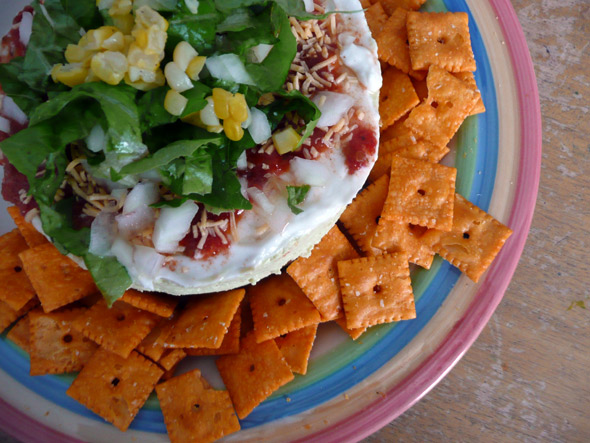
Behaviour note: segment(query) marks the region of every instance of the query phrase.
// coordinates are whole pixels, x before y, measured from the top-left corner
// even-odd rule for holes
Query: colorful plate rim
[[[521,156],[513,208],[508,223],[516,233],[490,270],[467,311],[439,346],[422,364],[378,401],[356,414],[354,420],[343,420],[305,438],[306,441],[334,441],[357,440],[373,433],[401,414],[428,392],[457,362],[477,337],[491,316],[503,296],[518,263],[529,229],[536,200],[540,171],[541,147],[541,129],[540,108],[535,76],[525,38],[513,8],[508,0],[489,0],[498,17],[513,64],[519,98],[521,121]],[[79,441],[32,419],[0,398],[0,428],[26,441],[33,441],[42,436],[47,440],[74,442]]]

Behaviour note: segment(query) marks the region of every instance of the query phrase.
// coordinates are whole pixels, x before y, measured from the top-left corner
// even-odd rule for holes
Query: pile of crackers
[[[154,389],[159,400],[171,441],[212,441],[239,430],[240,423],[255,407],[298,374],[305,374],[319,323],[335,321],[355,340],[373,325],[415,318],[416,312],[410,276],[410,263],[428,269],[437,253],[478,282],[512,231],[455,192],[456,169],[438,163],[449,151],[448,144],[466,117],[485,111],[473,74],[475,68],[466,13],[415,13],[426,0],[384,0],[365,4],[368,21],[378,43],[384,78],[380,107],[383,129],[378,161],[370,176],[370,181],[308,257],[297,259],[280,275],[270,277],[253,286],[205,296],[173,297],[130,290],[110,308],[100,296],[92,278],[38,233],[13,206],[9,211],[19,229],[0,237],[0,330],[10,329],[7,336],[30,354],[30,375],[80,372],[66,393],[124,432]],[[176,366],[187,356],[219,356],[216,363],[227,390],[214,390],[196,369],[176,377]]]

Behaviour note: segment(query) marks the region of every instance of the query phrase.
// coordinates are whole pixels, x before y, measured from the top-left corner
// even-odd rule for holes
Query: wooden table
[[[532,227],[520,264],[501,304],[480,337],[450,374],[422,400],[399,418],[366,440],[370,442],[395,441],[590,441],[590,117],[590,2],[586,0],[512,0],[527,39],[535,67],[540,94],[544,134],[543,159],[539,195]],[[584,301],[587,309],[576,306],[568,309],[574,301]]]

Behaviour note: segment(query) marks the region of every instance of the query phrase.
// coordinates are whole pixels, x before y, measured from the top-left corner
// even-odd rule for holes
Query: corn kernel
[[[240,93],[236,93],[229,101],[229,107],[231,118],[235,120],[241,124],[248,119],[249,111],[247,103],[244,95]]]
[[[146,5],[144,5],[136,10],[135,15],[135,20],[137,25],[142,27],[147,28],[154,25],[158,27],[161,31],[167,31],[169,25],[167,20],[163,17],[156,11]]]
[[[172,89],[167,92],[164,103],[164,108],[171,114],[176,116],[180,116],[184,111],[188,102],[188,99]]]
[[[206,128],[208,132],[216,133],[220,133],[224,131],[223,126],[219,125],[215,126],[207,126]]]
[[[220,122],[216,114],[215,114],[213,98],[211,96],[206,98],[207,104],[200,112],[200,118],[205,126],[220,126]]]
[[[152,26],[148,28],[137,28],[132,31],[132,35],[136,38],[135,43],[147,54],[156,54],[160,55],[164,52],[167,38],[167,33],[161,30],[156,26]]]
[[[218,118],[225,119],[230,117],[229,103],[232,97],[231,92],[221,88],[214,88],[212,91],[212,96],[214,104],[215,113]]]
[[[208,127],[201,121],[200,111],[197,111],[186,116],[181,119],[184,123],[190,124],[194,126],[200,127],[206,129]]]
[[[231,118],[226,118],[223,122],[223,128],[226,135],[230,140],[234,141],[238,141],[242,139],[244,135],[244,131],[242,127],[241,128],[241,123],[236,121]]]
[[[117,85],[123,79],[128,68],[127,60],[124,55],[118,52],[106,51],[106,52],[97,54],[92,58],[91,65],[92,71],[103,81],[112,85]]]
[[[102,26],[102,27],[95,29],[90,30],[80,39],[79,44],[82,48],[90,50],[100,50],[102,44],[106,40],[119,30],[112,26]]]
[[[60,64],[55,64],[51,71],[51,76],[54,82],[59,82],[71,87],[73,87],[84,83],[88,74],[88,69],[79,63],[78,63],[64,65]]]
[[[77,45],[72,44],[68,44],[65,53],[65,57],[68,63],[80,63],[89,68],[91,58],[95,53],[96,51],[89,50]]]
[[[176,45],[173,54],[173,60],[183,71],[187,70],[188,66],[192,59],[198,56],[198,52],[188,43],[183,41]]]
[[[144,91],[148,91],[155,88],[163,86],[165,83],[165,78],[163,73],[159,68],[155,72],[155,81],[151,83],[146,82],[141,80],[134,81],[134,82],[130,80],[129,72],[126,73],[124,79],[125,83],[139,90]],[[132,69],[130,67],[130,72]]]
[[[159,67],[160,63],[160,56],[155,54],[148,54],[143,51],[136,43],[131,43],[127,54],[127,58],[129,65],[148,70],[155,70]]]
[[[101,49],[110,51],[123,52],[125,48],[125,39],[123,34],[121,31],[117,31],[103,42],[101,45]]]
[[[283,130],[272,135],[273,144],[278,153],[282,155],[286,153],[294,151],[297,147],[301,139],[301,137],[292,127],[288,127]]]
[[[192,89],[194,86],[189,77],[177,66],[175,62],[168,62],[165,67],[164,72],[167,81],[170,87],[178,92],[183,92],[187,90]]]
[[[112,16],[113,23],[122,33],[126,35],[130,35],[132,31],[135,24],[135,17],[131,14],[127,14],[125,15],[118,15]]]
[[[195,81],[199,80],[199,76],[204,66],[205,66],[206,58],[205,56],[197,56],[190,61],[186,70],[187,75],[191,78],[191,80]]]
[[[123,15],[131,13],[132,7],[132,0],[115,0],[112,5],[108,12],[109,16]]]

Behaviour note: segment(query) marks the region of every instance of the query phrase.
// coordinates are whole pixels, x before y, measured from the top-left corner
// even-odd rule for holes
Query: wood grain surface
[[[369,442],[400,441],[522,441],[581,442],[590,441],[590,134],[590,0],[512,0],[525,33],[536,69],[543,117],[544,141],[541,184],[533,225],[519,266],[504,299],[480,337],[449,375],[422,400],[399,418],[365,441]],[[584,301],[588,309],[577,306],[568,309],[575,301]],[[0,432],[0,442],[16,441]]]
[[[590,442],[590,130],[590,0],[512,0],[527,39],[537,75],[543,119],[543,157],[540,188],[533,224],[523,255],[505,297],[480,337],[449,375],[424,398],[399,418],[366,440],[370,442],[397,441],[479,441]],[[577,306],[568,309],[575,301],[583,301],[588,310]]]

